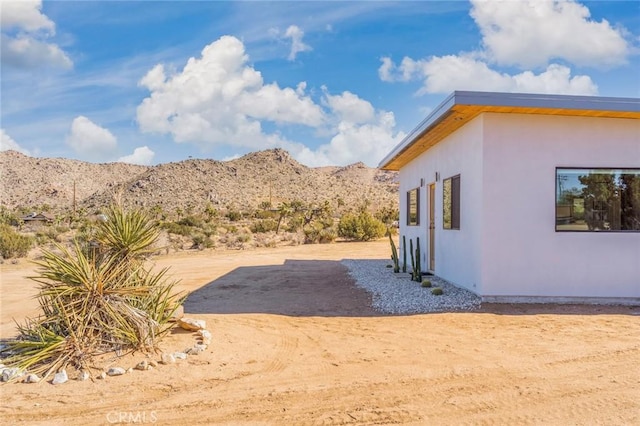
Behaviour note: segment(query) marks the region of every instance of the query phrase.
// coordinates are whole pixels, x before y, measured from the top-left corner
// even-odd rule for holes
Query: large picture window
[[[407,192],[407,225],[411,226],[415,226],[419,225],[419,208],[420,204],[419,200],[419,196],[420,192],[418,187]]]
[[[460,230],[460,174],[443,180],[443,229],[453,229]]]
[[[640,232],[640,169],[609,169],[595,168],[591,169],[577,168],[556,168],[556,231],[631,231]]]

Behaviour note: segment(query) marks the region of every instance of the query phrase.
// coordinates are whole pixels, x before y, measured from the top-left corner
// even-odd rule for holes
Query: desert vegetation
[[[355,241],[367,241],[383,237],[398,217],[398,211],[392,204],[375,210],[367,200],[357,206],[348,206],[338,198],[332,201],[306,202],[299,200],[283,201],[274,206],[269,202],[262,202],[252,208],[242,208],[232,205],[219,209],[210,202],[201,206],[191,205],[167,211],[159,204],[146,208],[138,208],[158,230],[158,239],[153,252],[157,254],[188,250],[220,249],[227,250],[288,245],[330,243],[340,239]],[[108,209],[61,211],[49,214],[54,219],[49,222],[26,222],[22,219],[27,212],[44,211],[42,206],[36,205],[11,211],[5,208],[0,208],[0,255],[5,259],[24,257],[33,249],[35,258],[42,251],[55,249],[59,244],[72,250],[76,244],[85,244],[94,239],[104,220],[108,218]]]
[[[36,261],[38,267],[37,275],[31,278],[39,284],[38,298],[41,314],[18,325],[19,337],[5,342],[1,353],[5,356],[3,362],[19,371],[27,370],[44,378],[52,373],[72,367],[82,372],[92,368],[95,357],[105,353],[135,351],[149,352],[156,350],[159,340],[170,330],[169,320],[184,298],[174,293],[173,288],[176,283],[167,277],[167,270],[153,271],[145,265],[145,257],[153,251],[159,236],[159,228],[144,211],[124,209],[121,205],[115,205],[105,210],[104,219],[96,223],[90,240],[75,239],[72,248],[56,243],[55,250],[44,250],[40,259]]]

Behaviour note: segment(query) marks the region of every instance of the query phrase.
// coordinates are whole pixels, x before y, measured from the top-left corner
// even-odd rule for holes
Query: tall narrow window
[[[443,229],[453,229],[460,230],[460,174],[443,180]]]
[[[596,168],[590,169],[556,168],[556,231],[623,231],[640,232],[640,169],[606,169]]]
[[[419,225],[419,208],[420,204],[419,199],[419,188],[415,188],[407,192],[407,225],[412,226]]]

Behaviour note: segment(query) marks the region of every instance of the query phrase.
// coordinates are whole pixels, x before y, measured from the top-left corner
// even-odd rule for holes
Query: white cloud
[[[305,84],[299,84],[296,89],[279,87],[276,83],[264,84],[261,74],[246,63],[248,59],[241,41],[234,37],[225,36],[203,48],[201,58],[190,58],[182,71],[168,77],[162,65],[157,65],[140,81],[140,85],[149,89],[151,93],[137,108],[137,120],[143,132],[171,133],[176,142],[194,142],[206,145],[229,144],[257,149],[273,147],[282,142],[279,134],[265,134],[262,129],[261,120],[277,123],[300,124],[307,126],[320,126],[324,120],[323,110],[304,94]]]
[[[26,155],[30,155],[29,151],[23,148],[13,139],[6,133],[4,129],[0,129],[0,151],[14,150]]]
[[[589,9],[571,0],[518,0],[500,1],[472,0],[471,16],[475,19],[483,35],[483,49],[454,55],[439,56],[417,59],[406,57],[397,65],[388,57],[383,57],[378,72],[380,80],[388,82],[421,80],[423,84],[417,94],[436,93],[449,93],[455,90],[468,90],[559,94],[594,95],[598,94],[598,87],[588,75],[572,75],[571,67],[550,61],[562,60],[579,65],[588,65],[606,67],[624,63],[630,50],[620,30],[614,30],[607,21],[597,22],[589,20]],[[499,65],[516,65],[524,67],[543,68],[515,73],[500,71],[492,67],[492,63]]]
[[[259,71],[250,66],[241,41],[231,36],[225,36],[203,48],[201,57],[189,59],[181,71],[167,75],[163,65],[156,65],[140,81],[140,85],[149,89],[150,94],[137,108],[137,120],[141,131],[170,134],[177,143],[195,143],[206,147],[225,146],[252,150],[280,147],[289,150],[297,160],[309,165],[345,164],[362,161],[373,166],[404,136],[394,132],[395,121],[392,113],[377,110],[368,102],[349,92],[333,95],[323,86],[320,104],[314,102],[306,92],[307,82],[300,82],[294,87],[281,87],[276,83],[265,83]],[[287,139],[281,132],[282,126],[301,126],[313,129],[318,134],[327,134],[329,142],[316,149],[309,148],[301,143]],[[274,128],[271,132],[266,132],[265,127]],[[265,121],[271,125],[263,127]]]
[[[311,166],[336,165],[343,165],[361,161],[371,166],[376,166],[381,159],[398,143],[406,136],[401,132],[395,132],[395,118],[393,112],[381,111],[376,111],[370,103],[349,92],[344,92],[340,95],[329,95],[325,88],[324,101],[329,107],[331,115],[337,122],[333,131],[334,135],[329,142],[313,150],[305,148],[293,155],[300,161]]]
[[[599,22],[590,19],[590,12],[588,8],[572,0],[563,1],[553,0],[515,0],[501,1],[471,0],[472,6],[470,14],[478,25],[483,37],[484,54],[490,60],[502,65],[516,65],[526,68],[545,66],[552,60],[560,58],[574,64],[584,66],[609,67],[625,63],[630,50],[621,30],[613,28],[605,19]]]
[[[286,38],[291,38],[291,49],[288,58],[291,61],[295,60],[298,53],[307,51],[311,51],[312,49],[309,45],[305,44],[302,40],[304,33],[299,27],[295,25],[290,25],[287,29],[284,36]]]
[[[511,92],[592,95],[597,94],[597,85],[586,75],[571,76],[571,71],[568,67],[556,64],[550,64],[544,71],[537,74],[531,71],[526,71],[513,75],[502,73],[490,68],[486,63],[468,56],[449,55],[441,57],[435,57],[425,60],[414,61],[410,58],[404,58],[399,67],[384,65],[387,69],[389,81],[407,81],[413,79],[423,80],[423,86],[417,94],[436,93],[449,93],[455,90],[469,90]]]
[[[55,24],[45,15],[41,13],[42,4],[41,0],[23,0],[19,1],[13,0],[2,0],[0,3],[0,8],[2,12],[0,15],[0,24],[4,30],[19,29],[30,32],[34,32],[42,30],[48,33],[55,33]]]
[[[87,118],[83,116],[78,116],[73,120],[69,134],[66,140],[67,144],[73,148],[75,152],[91,160],[104,160],[104,158],[112,156],[117,147],[117,141],[115,136],[108,130],[97,125]]]
[[[121,157],[116,161],[120,162],[133,164],[140,165],[151,165],[155,154],[151,149],[146,146],[135,148],[133,153],[129,155]]]
[[[48,42],[47,39],[55,34],[55,23],[41,12],[42,4],[40,0],[31,0],[13,1],[1,0],[0,5],[0,21],[3,32],[0,39],[0,49],[3,64],[16,68],[29,69],[40,67],[57,67],[65,69],[72,67],[73,63],[66,53],[56,44]]]

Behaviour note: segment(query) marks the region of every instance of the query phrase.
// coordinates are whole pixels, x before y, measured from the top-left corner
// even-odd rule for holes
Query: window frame
[[[406,218],[406,222],[407,226],[420,226],[420,187],[417,187],[407,191],[406,196],[407,207]],[[415,194],[415,221],[412,220],[412,204],[411,202],[412,194]]]
[[[623,171],[634,171],[640,176],[640,167],[587,167],[565,166],[558,166],[555,168],[554,183],[554,230],[558,233],[640,233],[640,229],[635,230],[633,229],[558,229],[559,224],[558,222],[559,218],[564,218],[564,216],[558,216],[558,203],[560,196],[559,192],[561,189],[559,183],[559,171],[596,171],[601,170],[610,171],[615,173],[619,173]]]
[[[443,187],[442,191],[443,195],[443,216],[442,225],[444,230],[460,230],[461,226],[461,179],[460,174],[457,174],[444,179],[443,180]],[[449,204],[447,205],[446,191],[448,182],[449,182],[450,190]],[[449,207],[449,214],[447,214],[447,207]]]

